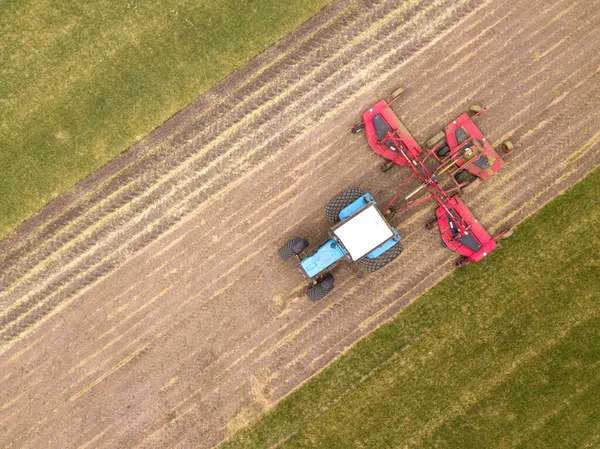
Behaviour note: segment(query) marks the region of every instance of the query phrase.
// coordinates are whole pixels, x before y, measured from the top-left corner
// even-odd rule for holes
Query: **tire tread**
[[[355,186],[341,193],[334,198],[324,209],[324,213],[328,220],[333,223],[336,223],[340,221],[339,215],[342,210],[362,196],[364,195],[360,188]]]
[[[396,245],[386,251],[378,257],[374,259],[367,257],[360,260],[361,265],[365,271],[371,273],[376,271],[382,268],[394,260],[402,253],[403,249],[402,245],[399,241]]]

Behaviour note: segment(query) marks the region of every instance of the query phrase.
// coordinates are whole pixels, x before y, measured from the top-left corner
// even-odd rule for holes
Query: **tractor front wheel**
[[[376,258],[370,258],[367,256],[360,260],[361,265],[365,271],[370,272],[374,272],[382,268],[397,258],[402,252],[403,248],[399,241],[396,245],[386,251]]]
[[[333,290],[334,284],[334,279],[332,275],[328,273],[316,284],[312,287],[307,290],[306,294],[309,299],[313,302],[318,301],[323,298],[329,293]]]
[[[355,201],[363,195],[362,191],[357,187],[353,187],[337,195],[324,209],[325,216],[333,223],[336,223],[340,221],[339,215],[342,210]]]
[[[300,254],[304,249],[308,247],[308,241],[299,237],[295,237],[288,242],[282,247],[278,250],[278,254],[281,260],[287,260],[296,255]]]

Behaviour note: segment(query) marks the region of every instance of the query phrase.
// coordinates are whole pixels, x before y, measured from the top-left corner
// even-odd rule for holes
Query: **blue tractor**
[[[299,261],[299,269],[306,278],[312,281],[312,285],[307,291],[308,298],[312,301],[318,301],[332,291],[334,284],[334,279],[330,271],[342,258],[351,263],[359,263],[368,272],[374,272],[397,258],[402,252],[401,237],[395,228],[390,225],[378,209],[375,201],[370,193],[364,193],[357,187],[352,187],[334,198],[325,208],[325,215],[335,225],[328,231],[328,239],[319,247],[315,253],[305,258],[300,257],[301,252],[308,247],[308,242],[303,238],[295,237],[278,250],[278,254],[283,261],[295,256]]]

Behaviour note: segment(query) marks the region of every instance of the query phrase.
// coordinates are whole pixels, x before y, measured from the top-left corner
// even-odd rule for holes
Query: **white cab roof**
[[[335,235],[337,236],[349,253],[352,260],[357,260],[369,253],[373,250],[392,237],[394,233],[381,214],[374,205],[371,205],[334,230]]]

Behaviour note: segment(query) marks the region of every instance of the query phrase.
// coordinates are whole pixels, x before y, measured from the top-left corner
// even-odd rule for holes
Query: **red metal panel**
[[[397,165],[410,167],[413,173],[403,184],[401,189],[394,197],[386,210],[404,210],[432,199],[437,203],[436,217],[442,239],[448,248],[464,257],[465,262],[478,262],[497,247],[496,242],[478,221],[458,196],[449,197],[450,193],[464,185],[455,182],[454,187],[446,190],[441,187],[438,178],[441,173],[445,172],[453,177],[459,170],[466,170],[476,176],[485,179],[502,168],[504,162],[467,113],[462,114],[445,128],[446,144],[451,151],[441,159],[435,152],[445,144],[442,143],[429,150],[424,151],[384,100],[380,100],[362,115],[367,141],[374,152]],[[397,209],[393,209],[393,204],[399,197],[400,193],[408,185],[413,177],[421,183],[421,187],[403,199],[403,204]],[[373,117],[379,114],[391,130],[384,139],[379,141]],[[459,145],[456,138],[455,131],[460,128],[466,132],[469,138]],[[428,192],[429,198],[417,200],[411,197],[420,191]],[[489,167],[483,168],[474,163],[482,154]],[[392,142],[397,152],[384,145],[383,140]],[[425,166],[425,161],[436,161],[435,167],[429,168]],[[469,141],[469,152],[463,151]],[[381,122],[377,119],[381,138]],[[455,230],[451,229],[449,220],[452,220]]]

